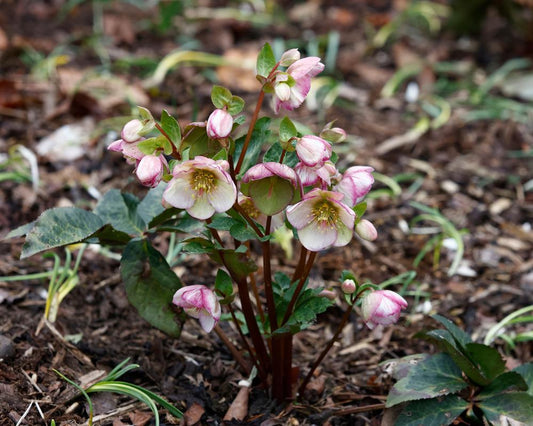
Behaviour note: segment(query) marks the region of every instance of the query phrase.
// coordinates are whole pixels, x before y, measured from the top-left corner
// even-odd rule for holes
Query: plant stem
[[[227,305],[231,315],[234,323],[242,340],[245,347],[248,352],[253,363],[259,371],[259,365],[256,357],[250,346],[248,341],[242,330],[242,329],[238,320],[236,317],[235,312],[230,303],[229,305]]]
[[[259,95],[257,102],[251,121],[239,158],[237,164],[235,168],[235,176],[239,173],[241,167],[252,136],[256,121],[257,121],[258,117],[264,98],[264,93],[262,89]]]
[[[313,364],[305,378],[302,382],[298,389],[298,395],[302,396],[304,391],[317,367],[318,367],[333,345],[341,333],[348,321],[352,310],[355,304],[355,298],[354,301],[345,312],[340,323],[338,328],[334,336],[330,340],[327,345]]]
[[[181,155],[170,137],[166,132],[161,126],[160,124],[156,123],[155,122],[155,126],[159,131],[170,143],[172,147],[172,151],[171,155],[178,160],[181,160]]]
[[[239,202],[235,202],[233,206],[233,209],[237,211],[248,223],[260,238],[262,238],[265,236],[263,233],[257,226],[253,220],[238,203]]]
[[[229,350],[234,358],[244,371],[246,375],[250,375],[250,368],[240,353],[227,336],[218,324],[214,328],[214,330],[219,337]]]
[[[288,320],[291,315],[300,293],[304,286],[310,271],[313,265],[316,258],[316,252],[310,252],[305,266],[303,269],[303,273],[300,275],[298,284],[296,289],[287,307],[285,314],[281,323],[281,325],[285,324]]]

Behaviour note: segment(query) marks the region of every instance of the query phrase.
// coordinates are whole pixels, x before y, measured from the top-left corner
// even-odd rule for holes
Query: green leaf
[[[526,391],[528,387],[523,377],[517,372],[512,371],[501,374],[497,377],[479,393],[478,398],[483,399],[494,396],[503,392],[516,391]]]
[[[232,237],[239,241],[243,242],[245,241],[258,239],[258,235],[252,229],[248,227],[246,223],[238,222],[231,227],[229,231]]]
[[[25,258],[42,251],[57,247],[80,242],[92,236],[105,225],[101,218],[95,214],[75,207],[59,207],[44,211],[35,222],[34,226],[28,233],[22,249],[21,258]]]
[[[233,282],[231,278],[227,272],[221,269],[219,269],[216,276],[215,281],[215,288],[223,297],[227,297],[233,295]]]
[[[170,115],[166,110],[163,110],[161,117],[161,126],[165,132],[170,138],[172,142],[175,146],[179,146],[181,138],[181,132],[179,124],[175,118]]]
[[[97,205],[94,211],[104,222],[112,225],[117,230],[132,235],[140,236],[146,228],[146,224],[137,213],[137,207],[139,203],[138,199],[132,195],[127,193],[123,194],[117,189],[112,189],[103,196]]]
[[[429,399],[425,400],[413,401],[407,404],[396,420],[395,426],[441,426],[450,424],[464,411],[468,408],[469,403],[458,396],[452,395],[447,395],[443,397]]]
[[[533,410],[533,396],[525,392],[513,392],[511,393],[503,393],[486,399],[479,403],[478,406],[489,421],[499,424],[500,416],[504,415],[513,419],[530,425],[531,423]]]
[[[179,149],[182,156],[188,149],[189,151],[188,158],[193,158],[199,155],[202,155],[210,158],[218,152],[220,151],[221,147],[220,143],[213,139],[208,138],[205,126],[189,125],[184,128],[184,135]]]
[[[238,96],[232,96],[231,101],[229,104],[227,112],[232,116],[238,114],[243,110],[245,103],[244,99]]]
[[[164,257],[145,240],[135,239],[127,243],[122,256],[120,269],[122,278],[124,282],[128,299],[132,305],[136,308],[140,315],[152,325],[173,337],[179,337],[183,320],[173,309],[172,300],[174,293],[183,286],[179,279],[169,266]]]
[[[183,241],[184,244],[183,251],[189,253],[211,253],[215,248],[214,244],[210,241],[204,238],[198,237],[187,239]]]
[[[168,210],[162,206],[162,195],[167,185],[165,182],[161,182],[157,187],[150,189],[146,195],[137,207],[137,213],[142,220],[149,226],[153,226],[152,221],[153,221],[164,212]]]
[[[252,199],[257,209],[262,213],[268,216],[271,216],[280,212],[286,208],[293,199],[295,191],[294,185],[290,182],[277,176],[272,176],[270,177],[250,182],[248,188],[249,195]]]
[[[29,233],[34,226],[36,222],[34,221],[20,226],[13,230],[8,233],[4,239],[6,240],[12,238],[20,237],[25,235]]]
[[[211,254],[211,257],[216,261],[225,265],[237,279],[243,279],[253,272],[255,272],[258,268],[255,262],[251,259],[244,253],[239,253],[234,250],[221,250],[215,255]]]
[[[279,162],[283,149],[279,143],[274,143],[266,152],[263,157],[263,162]],[[299,162],[299,158],[297,156],[296,152],[286,152],[283,163],[292,168]]]
[[[226,88],[218,85],[214,85],[212,89],[211,94],[211,99],[213,103],[216,108],[221,109],[229,105],[232,101],[232,96],[231,91]]]
[[[426,359],[430,357],[431,355],[423,353],[418,353],[420,354],[415,354],[396,359],[393,359],[381,362],[382,363],[378,364],[388,371],[391,371],[391,375],[394,379],[398,381],[403,378],[407,376],[409,372],[412,368],[416,368],[419,363]]]
[[[449,355],[444,353],[439,353],[420,362],[415,366],[409,370],[407,376],[398,381],[391,390],[387,399],[386,406],[390,407],[398,404],[407,401],[431,398],[457,392],[469,386],[462,377],[462,373]]]
[[[256,121],[243,164],[239,173],[240,177],[244,174],[247,169],[256,164],[263,147],[268,141],[271,132],[269,129],[271,121],[270,117],[263,117]],[[235,151],[233,157],[238,158],[242,149],[246,135],[244,135],[235,141]]]
[[[353,210],[356,216],[356,219],[361,219],[364,214],[367,208],[367,204],[366,201],[364,201],[360,203],[353,207]]]
[[[151,155],[158,151],[162,151],[167,155],[172,152],[172,148],[170,143],[166,137],[161,135],[156,137],[152,137],[138,142],[137,146],[141,152],[147,155]]]
[[[524,379],[529,388],[528,389],[528,393],[533,396],[533,363],[526,363],[512,370],[513,371],[519,373]]]
[[[466,352],[468,356],[479,369],[487,379],[492,380],[505,371],[505,363],[500,354],[496,349],[479,343],[468,343],[466,346]]]
[[[213,217],[211,222],[207,226],[208,228],[215,229],[221,231],[228,231],[235,225],[243,223],[242,221],[226,215],[217,214]]]
[[[486,385],[490,382],[472,362],[457,346],[457,344],[451,333],[446,330],[437,329],[424,333],[417,333],[417,336],[433,342],[437,347],[451,356],[457,365],[471,380],[480,385]]]
[[[280,124],[279,133],[279,137],[282,142],[288,142],[291,138],[296,137],[298,133],[296,128],[293,122],[286,116],[281,120]]]
[[[276,64],[275,56],[271,47],[268,43],[265,43],[258,56],[256,66],[257,71],[257,75],[266,78],[270,73],[273,68]]]
[[[450,333],[458,344],[459,344],[461,348],[465,348],[466,344],[473,342],[469,335],[459,328],[453,322],[446,318],[440,315],[436,314],[431,317],[436,320],[442,324]]]

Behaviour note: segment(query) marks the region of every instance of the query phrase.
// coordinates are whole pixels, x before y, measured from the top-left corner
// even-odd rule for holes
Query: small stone
[[[12,358],[15,354],[15,348],[13,343],[11,339],[3,335],[0,335],[0,360],[6,360]]]

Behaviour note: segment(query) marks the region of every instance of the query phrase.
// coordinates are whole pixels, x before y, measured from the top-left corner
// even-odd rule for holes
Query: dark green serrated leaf
[[[457,348],[457,344],[451,333],[446,330],[437,329],[424,333],[417,333],[417,336],[421,337],[434,343],[441,350],[449,354],[453,359],[457,365],[471,380],[480,385],[486,385],[490,382],[472,362],[466,355]]]
[[[395,426],[444,426],[449,425],[464,411],[468,408],[468,402],[455,395],[447,395],[443,397],[429,399],[425,400],[413,401],[407,404],[396,420]]]
[[[128,299],[142,317],[152,325],[173,337],[179,337],[182,327],[183,317],[177,314],[172,305],[172,300],[174,293],[183,286],[179,279],[169,266],[165,259],[157,250],[153,248],[147,240],[136,239],[129,242],[125,248],[122,256],[120,269],[122,278],[124,282]]]
[[[239,175],[242,176],[251,166],[256,164],[262,148],[268,141],[271,132],[269,129],[271,121],[270,117],[262,117],[256,122],[248,148]],[[243,136],[235,141],[235,147],[234,158],[239,158],[241,152],[244,144],[245,136]]]
[[[524,378],[525,382],[528,386],[528,394],[533,395],[533,363],[526,363],[520,366],[519,366],[512,370],[513,371],[518,373]]]
[[[497,395],[486,399],[479,403],[478,406],[489,421],[499,424],[500,415],[504,415],[518,421],[531,425],[533,418],[533,396],[532,396],[525,392],[511,392]]]
[[[288,142],[291,138],[296,137],[298,133],[296,127],[292,121],[286,116],[281,120],[280,124],[279,133],[279,137],[282,142]]]
[[[104,222],[112,225],[117,230],[132,235],[140,236],[146,228],[146,225],[142,218],[137,214],[137,208],[139,201],[136,197],[131,194],[123,194],[117,189],[112,189],[101,198],[94,211]]]
[[[112,225],[107,224],[89,237],[83,241],[90,243],[113,246],[120,246],[124,245],[129,242],[132,238],[132,236],[128,234],[118,230],[114,229]]]
[[[181,132],[178,121],[173,117],[164,109],[161,116],[161,126],[165,132],[170,138],[172,142],[175,146],[179,146],[181,138]]]
[[[449,355],[444,353],[439,353],[420,362],[414,367],[409,370],[407,376],[397,382],[391,390],[387,399],[386,406],[389,407],[396,405],[402,402],[423,399],[431,398],[457,392],[469,386],[462,377],[462,372]]]
[[[275,143],[271,145],[271,146],[263,156],[263,162],[279,162],[283,149],[279,143]],[[283,163],[292,168],[299,162],[296,152],[286,152]]]
[[[512,371],[501,374],[497,377],[479,393],[478,398],[483,399],[494,396],[503,392],[516,391],[526,391],[528,387],[523,377],[517,372]]]
[[[137,207],[137,213],[142,220],[151,227],[153,226],[152,221],[159,216],[166,210],[162,204],[162,197],[163,193],[166,188],[167,184],[166,182],[161,182],[157,187],[150,189],[146,195]]]
[[[468,343],[466,346],[466,352],[468,356],[481,371],[487,379],[492,380],[505,371],[505,363],[500,354],[496,349],[479,343]]]
[[[240,253],[233,250],[221,250],[215,254],[211,253],[210,256],[214,260],[225,265],[230,272],[238,279],[243,279],[258,269],[257,264],[244,253]]]
[[[218,85],[214,85],[211,92],[211,99],[213,103],[216,108],[221,109],[230,104],[232,100],[232,95],[230,91],[226,88]]]
[[[233,116],[234,115],[238,114],[243,110],[245,103],[244,99],[238,96],[232,96],[231,100],[228,107],[228,113]]]
[[[221,269],[219,269],[216,276],[215,281],[215,289],[219,292],[225,297],[231,296],[233,293],[233,282],[231,278],[227,272]]]
[[[426,359],[431,355],[423,353],[416,354],[407,356],[397,359],[393,359],[381,362],[379,365],[382,366],[388,372],[390,371],[391,376],[398,381],[403,378],[407,376],[410,370],[417,367],[419,363]]]
[[[266,78],[276,64],[275,56],[271,47],[268,43],[265,43],[258,56],[256,65],[257,75]]]
[[[190,253],[211,253],[215,248],[214,244],[210,241],[204,238],[196,237],[197,238],[192,238],[182,241],[184,242],[183,251]]]
[[[219,214],[214,216],[211,221],[207,226],[208,228],[215,229],[221,231],[230,231],[231,227],[237,224],[241,224],[242,220],[235,219],[235,218],[224,215]]]
[[[99,216],[93,213],[74,207],[58,207],[46,211],[41,214],[30,231],[28,233],[22,249],[21,258],[25,258],[37,253],[53,248],[80,242],[90,237],[106,225]]]
[[[248,227],[246,223],[238,222],[231,227],[229,231],[232,237],[237,240],[242,242],[250,240],[254,240],[258,238],[258,235],[252,229]]]
[[[460,347],[464,348],[467,344],[473,342],[470,336],[458,327],[450,320],[440,315],[437,314],[432,316],[432,317],[443,325],[453,337],[460,346]]]

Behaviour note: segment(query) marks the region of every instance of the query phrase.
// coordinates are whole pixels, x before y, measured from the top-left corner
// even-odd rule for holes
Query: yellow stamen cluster
[[[261,213],[260,212],[255,206],[252,200],[250,199],[245,199],[239,203],[240,205],[250,218],[255,219],[257,219]]]
[[[328,225],[331,227],[335,226],[339,219],[339,215],[338,208],[332,204],[330,200],[323,200],[316,203],[312,210],[312,214],[315,220],[321,225]]]
[[[192,173],[191,180],[191,188],[199,194],[208,193],[215,187],[216,177],[214,173],[208,170],[202,169],[197,169]]]

